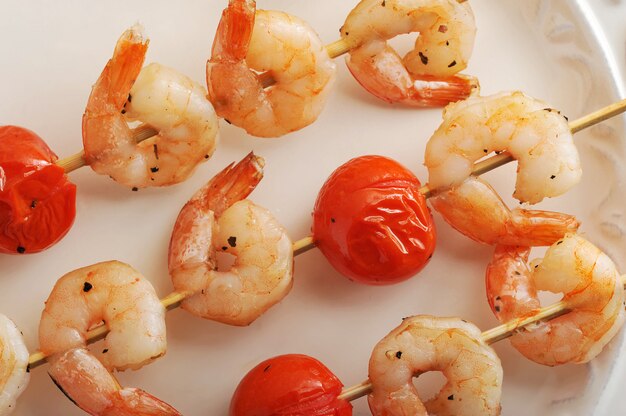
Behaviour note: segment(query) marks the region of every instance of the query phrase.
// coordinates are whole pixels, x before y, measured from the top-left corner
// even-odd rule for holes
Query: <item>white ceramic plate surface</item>
[[[36,255],[0,257],[0,311],[12,318],[23,331],[29,350],[37,349],[37,327],[43,304],[56,280],[73,269],[113,258],[133,265],[151,281],[161,297],[173,290],[167,272],[167,246],[176,214],[189,197],[215,173],[252,150],[266,159],[265,177],[250,198],[273,212],[295,241],[309,233],[313,203],[324,180],[337,166],[358,155],[377,154],[395,158],[425,180],[426,171],[422,164],[425,143],[441,120],[441,109],[421,110],[388,105],[372,97],[359,87],[339,57],[336,88],[319,120],[304,130],[276,140],[258,140],[221,121],[221,141],[214,156],[185,183],[172,187],[133,192],[85,168],[70,175],[78,186],[77,219],[70,233],[52,249]],[[435,213],[439,236],[437,251],[423,273],[395,287],[371,287],[352,283],[336,273],[317,249],[296,258],[294,289],[285,299],[249,327],[237,328],[197,318],[179,310],[167,313],[168,354],[142,370],[118,374],[123,385],[139,387],[172,404],[186,415],[226,415],[232,392],[243,374],[262,360],[283,353],[305,353],[322,360],[347,386],[365,380],[371,348],[406,316],[423,313],[444,316],[460,316],[487,330],[497,324],[485,300],[483,274],[493,248],[480,246],[451,230]],[[151,40],[147,60],[176,68],[204,84],[206,62],[224,0],[172,2],[158,1],[32,1],[3,0],[0,6],[0,124],[18,124],[38,132],[62,158],[81,149],[81,118],[90,89],[109,57],[119,34],[138,20]],[[544,100],[573,119],[618,99],[622,92],[602,43],[602,34],[584,2],[548,0],[472,0],[479,31],[468,73],[480,78],[483,95],[517,89]],[[609,414],[607,410],[621,399],[611,381],[615,373],[624,370],[622,333],[589,365],[546,368],[525,360],[505,340],[494,346],[504,366],[503,415],[541,414],[568,415]],[[622,271],[626,270],[626,220],[623,207],[626,193],[624,119],[619,118],[576,135],[585,172],[582,183],[565,196],[542,203],[539,207],[576,214],[583,222],[581,232],[612,256]],[[284,10],[306,19],[327,43],[333,42],[354,1],[314,1],[259,0],[259,8]],[[31,383],[19,401],[15,415],[82,415],[48,379],[45,366],[32,371]],[[511,204],[514,167],[509,166],[487,175]],[[354,402],[356,416],[369,414],[365,398]],[[435,391],[436,377],[420,383],[427,395]],[[395,43],[406,51],[411,39],[404,38]]]

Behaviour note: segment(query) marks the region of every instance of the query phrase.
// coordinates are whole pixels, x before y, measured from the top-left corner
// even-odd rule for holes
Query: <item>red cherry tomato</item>
[[[291,354],[274,357],[261,363],[247,373],[238,385],[230,404],[230,416],[352,416],[352,405],[348,402],[337,398],[342,389],[342,384],[334,374],[319,361],[306,355]]]
[[[17,126],[0,126],[0,252],[12,254],[31,253],[42,251],[55,243],[65,235],[73,223],[75,215],[76,186],[69,181],[62,168],[53,164],[57,157],[40,137],[31,131]]]
[[[433,219],[424,197],[419,191],[421,185],[418,179],[407,169],[393,160],[379,156],[364,156],[351,160],[334,171],[322,187],[314,207],[312,232],[316,244],[332,265],[341,273],[349,278],[366,284],[381,285],[396,283],[412,276],[421,270],[429,260],[435,248],[436,236]]]

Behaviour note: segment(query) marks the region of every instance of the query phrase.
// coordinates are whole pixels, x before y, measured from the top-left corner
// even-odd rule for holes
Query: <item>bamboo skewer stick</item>
[[[572,134],[581,130],[606,120],[614,116],[626,111],[626,99],[617,102],[577,119],[569,124]],[[505,152],[476,163],[472,174],[479,175],[503,165],[513,160],[507,152]],[[168,311],[178,307],[184,298],[192,294],[173,292],[161,300],[163,305]],[[57,161],[57,164],[69,171],[85,165],[82,152],[71,157]],[[297,241],[293,245],[294,255],[299,255],[315,247],[315,243],[312,237],[308,236]],[[107,328],[103,325],[89,331],[87,340],[91,342],[104,338],[107,332]],[[45,355],[39,351],[31,355],[29,361],[30,368],[34,368],[44,363],[46,359]],[[146,126],[140,126],[135,129],[136,137],[144,140],[152,135],[153,130]],[[432,192],[426,184],[419,190],[427,198],[432,197]],[[491,342],[508,337],[512,334],[505,332]],[[565,306],[556,303],[555,307],[563,313]],[[357,389],[360,393],[363,389]],[[493,330],[504,327],[504,325]]]
[[[517,318],[486,331],[482,332],[481,337],[485,343],[491,344],[507,338],[511,336],[518,330],[530,324],[542,321],[547,321],[569,313],[572,310],[566,301],[560,301],[539,310],[533,315]],[[356,385],[343,389],[338,398],[344,400],[351,401],[364,396],[372,392],[372,387],[371,383],[368,379]],[[621,279],[626,290],[626,275],[622,275]]]

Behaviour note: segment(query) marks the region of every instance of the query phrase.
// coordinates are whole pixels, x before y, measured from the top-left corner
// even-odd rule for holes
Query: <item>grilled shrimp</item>
[[[307,23],[294,16],[282,12],[257,10],[254,0],[230,0],[228,8],[224,10],[214,42],[211,57],[207,64],[207,81],[209,97],[219,115],[231,123],[243,128],[251,135],[263,137],[277,137],[303,128],[315,121],[323,109],[335,79],[336,66],[330,58],[317,34]],[[265,90],[256,72],[270,72],[276,83]]]
[[[440,106],[466,98],[473,92],[478,92],[478,81],[474,78],[457,74],[466,68],[472,52],[476,30],[473,13],[468,2],[460,2],[456,0],[363,0],[350,12],[340,32],[343,39],[362,45],[350,51],[347,63],[349,69],[358,82],[370,93],[388,102],[399,102],[413,106]],[[413,32],[420,32],[414,47],[403,59],[386,41],[396,36]]]
[[[498,319],[502,322],[529,315],[541,307],[537,293],[541,290],[564,294],[564,299],[573,311],[546,322],[539,322],[521,330],[511,338],[512,345],[526,357],[538,363],[553,366],[570,362],[579,363],[586,362],[595,357],[612,338],[624,322],[624,293],[623,284],[612,260],[580,235],[569,234],[549,248],[543,260],[528,266],[529,248],[520,246],[498,246],[487,269],[486,278],[487,297],[492,310]]]
[[[457,318],[438,318],[424,315],[405,318],[400,326],[393,330],[375,346],[369,362],[369,376],[372,386],[372,392],[367,398],[373,415],[387,416],[424,415],[430,414],[443,415],[499,415],[502,379],[503,373],[500,361],[495,352],[481,338],[481,331],[473,325]],[[447,383],[433,399],[422,403],[413,384],[413,378],[429,371],[441,371],[447,379]]]
[[[12,321],[4,315],[0,314],[0,416],[8,415],[14,410],[16,401],[19,396],[25,389],[29,381],[28,365],[29,361],[29,354],[24,342],[22,334]]]
[[[118,41],[112,58],[107,64],[92,90],[83,117],[83,141],[86,162],[98,173],[106,175],[129,187],[138,188],[171,185],[182,181],[191,175],[198,164],[211,156],[215,148],[218,132],[217,117],[203,87],[174,70],[154,63],[141,70],[147,48],[148,41],[143,39],[141,28],[135,26],[125,32]],[[133,129],[127,123],[132,121],[139,121],[157,131],[157,135],[140,143],[136,142]]]
[[[177,411],[167,404],[139,389],[121,387],[110,371],[114,370],[137,369],[163,355],[166,349],[165,324],[165,312],[151,284],[138,272],[124,263],[109,261],[76,270],[65,275],[57,282],[46,302],[39,328],[39,338],[41,351],[49,356],[49,374],[62,391],[80,408],[93,415],[180,415]],[[103,321],[109,329],[102,352],[95,355],[86,349],[86,335],[89,329]]]
[[[518,162],[517,182],[513,196],[521,202],[538,203],[544,198],[557,196],[566,192],[579,182],[582,173],[578,154],[566,118],[543,102],[529,97],[520,92],[513,92],[484,97],[474,97],[445,107],[443,122],[427,143],[425,154],[425,166],[429,169],[429,187],[444,189],[461,185],[471,174],[474,162],[492,152],[509,151]]]
[[[292,287],[293,262],[292,244],[285,230],[268,211],[244,199],[255,187],[261,179],[263,160],[251,153],[235,166],[229,166],[217,175],[193,196],[180,212],[175,224],[170,242],[169,255],[169,270],[175,289],[190,295],[182,303],[182,308],[198,316],[233,325],[248,325],[285,296]],[[219,270],[217,252],[228,253],[236,257],[228,271]]]

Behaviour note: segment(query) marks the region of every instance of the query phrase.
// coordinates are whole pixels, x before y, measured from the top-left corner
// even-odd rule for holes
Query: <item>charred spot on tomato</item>
[[[93,287],[93,285],[92,284],[88,282],[84,282],[83,289],[84,292],[89,292]]]
[[[155,173],[159,171],[159,168],[157,167],[151,167],[150,169],[152,173]]]
[[[30,205],[30,206],[33,210],[35,208],[37,204],[37,200],[35,199],[33,199]]]
[[[26,248],[22,246],[18,246],[16,250],[17,250],[18,253],[22,254],[26,252]]]
[[[402,356],[402,351],[397,351],[395,355],[396,357],[396,358],[400,359]]]
[[[232,236],[228,238],[227,241],[230,246],[234,248],[235,246],[236,248],[236,240],[237,240],[235,236]]]
[[[421,270],[431,257],[434,250],[436,237],[433,219],[424,197],[420,192],[421,185],[418,179],[407,169],[393,160],[379,156],[365,156],[349,161],[332,173],[321,189],[315,204],[313,215],[313,239],[332,265],[343,275],[358,282],[376,285],[392,284],[407,279]]]
[[[108,352],[109,350],[105,348],[106,349],[103,349],[102,353],[104,354]]]
[[[271,365],[272,364],[268,364],[263,370],[265,372],[266,372],[270,369]]]

